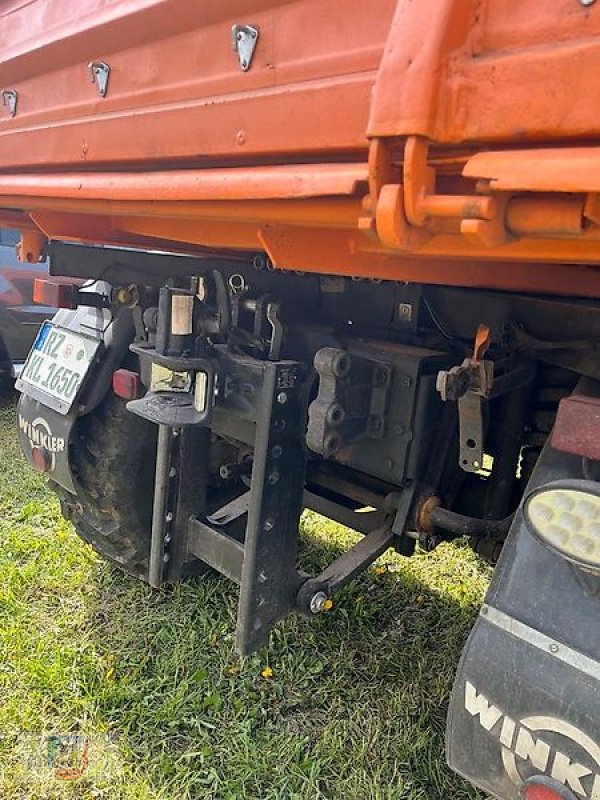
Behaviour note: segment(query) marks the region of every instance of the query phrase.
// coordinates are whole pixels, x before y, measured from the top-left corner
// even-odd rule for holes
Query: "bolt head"
[[[316,614],[320,613],[324,611],[327,600],[327,595],[322,591],[315,593],[311,599],[310,604],[310,609],[311,613]]]
[[[287,394],[284,392],[280,392],[277,396],[277,402],[281,404],[285,404],[287,402],[288,398]]]
[[[405,322],[411,322],[413,315],[413,307],[411,303],[400,303],[397,312],[399,320]]]

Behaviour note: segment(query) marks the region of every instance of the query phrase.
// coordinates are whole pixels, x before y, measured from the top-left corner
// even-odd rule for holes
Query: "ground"
[[[409,560],[388,554],[336,598],[334,608],[314,621],[293,617],[276,628],[269,647],[249,658],[239,660],[232,647],[237,589],[224,578],[197,579],[168,592],[155,592],[107,565],[76,537],[42,478],[25,466],[16,443],[14,403],[7,399],[0,409],[0,796],[5,800],[52,800],[56,798],[107,798],[111,800],[242,800],[322,800],[458,800],[481,797],[445,767],[443,740],[447,702],[459,656],[485,591],[489,572],[465,545],[444,545],[431,555],[420,554]],[[350,532],[311,513],[303,521],[302,566],[316,569],[352,540]],[[64,763],[56,755],[56,741],[65,744]],[[84,774],[60,772],[65,763]]]

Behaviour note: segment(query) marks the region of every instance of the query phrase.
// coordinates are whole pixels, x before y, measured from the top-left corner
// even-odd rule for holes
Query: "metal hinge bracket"
[[[251,65],[254,53],[259,37],[259,28],[250,25],[234,24],[232,27],[232,48],[238,55],[240,67],[243,71],[248,71]]]
[[[91,82],[96,84],[100,96],[104,98],[107,94],[108,84],[111,68],[106,62],[90,62],[88,66]]]
[[[499,246],[510,239],[504,223],[505,211],[508,195],[494,198],[490,194],[480,193],[463,195],[441,194],[437,192],[437,171],[429,162],[429,142],[422,136],[409,136],[406,141],[402,161],[402,173],[396,168],[389,143],[385,140],[372,139],[369,156],[369,195],[363,203],[366,213],[359,221],[359,230],[369,235],[375,234],[385,247],[396,250],[417,251],[439,232],[440,224],[454,224],[460,234],[481,246]]]
[[[7,107],[9,111],[11,118],[15,116],[17,111],[18,95],[17,91],[13,90],[3,90],[2,93],[3,105]]]

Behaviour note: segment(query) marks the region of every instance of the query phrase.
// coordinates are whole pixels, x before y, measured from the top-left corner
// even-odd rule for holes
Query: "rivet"
[[[287,401],[288,397],[286,393],[284,392],[280,392],[277,396],[277,402],[281,404],[285,404]]]

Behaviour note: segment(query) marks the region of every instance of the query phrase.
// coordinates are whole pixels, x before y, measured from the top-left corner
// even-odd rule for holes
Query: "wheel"
[[[110,390],[98,407],[78,421],[72,438],[70,457],[77,488],[76,496],[56,485],[63,515],[72,522],[79,536],[94,547],[100,554],[134,577],[147,581],[151,530],[157,431],[156,426],[127,411],[124,401]]]

